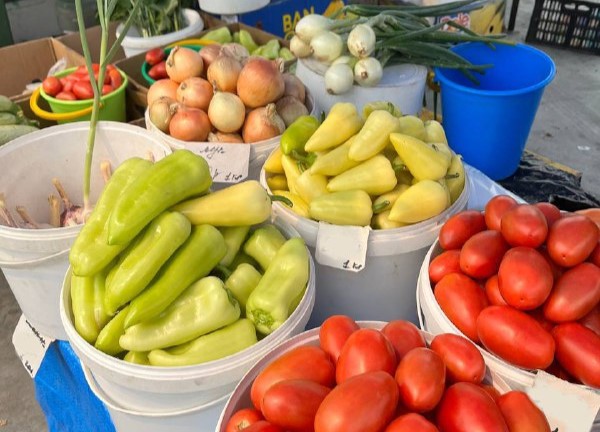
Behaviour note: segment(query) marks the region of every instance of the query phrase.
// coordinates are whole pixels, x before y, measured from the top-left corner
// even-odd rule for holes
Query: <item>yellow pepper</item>
[[[283,174],[276,174],[278,175],[274,175],[266,177],[267,184],[270,190],[286,190],[288,189],[288,185],[286,176]]]
[[[292,207],[289,208],[299,216],[306,218],[310,218],[309,213],[309,207],[307,203],[298,195],[288,191],[279,190],[275,190],[272,194],[282,196],[288,199],[292,202]],[[284,205],[288,205],[282,201],[281,204]]]
[[[305,170],[297,179],[296,184],[296,189],[298,194],[306,203],[310,203],[314,197],[316,197],[328,193],[327,185],[328,181],[326,176],[319,174],[312,174],[309,170]]]
[[[325,119],[306,143],[304,148],[306,152],[314,152],[321,151],[338,146],[357,133],[363,125],[363,121],[354,104],[345,102],[339,102],[334,104],[329,113]]]
[[[365,120],[374,112],[378,110],[384,110],[388,112],[396,117],[402,117],[402,112],[396,105],[391,102],[387,101],[375,101],[366,104],[363,106],[363,110],[362,115]]]
[[[398,197],[391,210],[388,218],[393,221],[405,223],[415,223],[423,221],[439,214],[447,208],[449,204],[447,190],[440,182],[432,180],[423,180],[410,187]]]
[[[411,115],[401,116],[399,120],[400,122],[400,132],[407,135],[423,140],[425,137],[425,127],[423,121],[418,117]]]
[[[345,191],[359,189],[364,191],[371,195],[379,195],[390,191],[396,186],[397,182],[395,173],[389,160],[381,154],[379,154],[351,169],[331,179],[326,188],[331,192]]]
[[[400,183],[392,191],[385,193],[377,197],[373,202],[374,213],[378,214],[390,210],[397,199],[404,191],[408,189],[409,185]]]
[[[435,120],[429,120],[424,123],[425,131],[424,141],[428,143],[442,143],[448,145],[446,135],[441,123]]]
[[[445,180],[446,184],[450,194],[451,203],[455,202],[463,191],[465,184],[465,172],[464,167],[461,156],[454,154],[451,161]]]
[[[398,183],[409,185],[411,185],[413,180],[413,176],[404,162],[400,156],[396,152],[396,156],[392,160],[392,166],[395,172]]]
[[[381,110],[376,110],[369,115],[364,125],[360,130],[351,144],[348,156],[351,160],[362,161],[369,159],[384,150],[389,143],[389,134],[393,132],[400,132],[400,119],[399,119],[387,111]]]
[[[334,176],[339,174],[360,164],[360,162],[352,160],[348,157],[350,148],[357,135],[354,135],[341,145],[323,154],[318,155],[316,159],[310,168],[310,172],[313,174],[320,174],[328,176]]]
[[[404,134],[394,133],[389,136],[391,141],[398,154],[409,170],[414,177],[419,180],[436,180],[445,176],[450,165],[451,155],[446,149],[441,149],[445,145],[437,146],[434,144],[428,144],[417,138]]]
[[[403,227],[409,225],[405,223],[393,221],[389,219],[390,210],[389,210],[376,214],[373,216],[371,224],[372,228],[377,229],[391,229]]]
[[[297,161],[293,158],[291,156],[282,154],[281,159],[282,164],[285,174],[289,191],[295,194],[298,194],[297,189],[297,181],[301,174],[301,172]]]
[[[346,225],[365,226],[369,225],[373,214],[372,206],[372,202],[368,194],[362,190],[345,190],[347,191],[334,192],[315,198],[309,205],[309,212],[312,219],[338,225]]]
[[[284,171],[281,160],[282,152],[280,147],[278,146],[269,156],[265,162],[264,166],[264,170],[269,173],[278,174],[283,174]]]

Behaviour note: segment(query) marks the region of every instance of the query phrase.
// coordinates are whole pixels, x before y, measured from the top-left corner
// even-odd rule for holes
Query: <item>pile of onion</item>
[[[306,90],[304,84],[294,75],[282,71],[283,62],[250,56],[241,45],[233,43],[224,45],[212,44],[202,48],[199,52],[183,47],[174,47],[167,60],[167,73],[170,78],[157,81],[148,90],[149,119],[156,128],[174,138],[185,141],[237,142],[252,143],[263,141],[280,135],[296,118],[309,112],[306,106]]]

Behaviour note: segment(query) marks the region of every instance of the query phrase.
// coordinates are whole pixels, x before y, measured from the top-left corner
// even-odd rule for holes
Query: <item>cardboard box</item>
[[[86,36],[92,59],[93,62],[98,62],[100,53],[101,33],[101,26],[95,26],[87,29],[86,32]],[[56,39],[69,48],[83,56],[83,51],[80,36],[78,32],[57,37]],[[109,35],[107,49],[111,47],[116,40],[116,29],[119,23],[117,22],[112,22],[109,27]],[[123,50],[120,46],[112,61],[113,63],[126,57]]]
[[[0,62],[2,74],[2,80],[0,80],[0,93],[13,99],[18,99],[22,97],[27,85],[33,82],[44,80],[52,66],[60,59],[65,58],[67,67],[71,67],[86,64],[82,56],[54,38],[44,38],[0,48]]]

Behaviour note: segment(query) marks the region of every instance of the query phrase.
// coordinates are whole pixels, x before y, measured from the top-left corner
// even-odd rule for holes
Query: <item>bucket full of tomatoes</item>
[[[56,121],[60,124],[76,121],[90,120],[92,109],[94,93],[86,66],[81,66],[67,69],[44,79],[40,88],[33,93],[30,99],[30,104],[33,112],[41,118]],[[112,65],[108,65],[102,86],[101,107],[98,120],[126,122],[126,115],[125,90],[128,83],[126,74]],[[51,112],[46,111],[38,105],[40,95],[49,105]],[[92,66],[96,79],[98,79],[99,64],[93,64]]]

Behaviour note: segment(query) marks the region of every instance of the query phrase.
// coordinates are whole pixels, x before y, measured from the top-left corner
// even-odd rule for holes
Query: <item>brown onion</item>
[[[239,130],[244,123],[245,117],[245,106],[239,97],[233,93],[221,92],[216,92],[211,101],[208,111],[208,115],[211,123],[218,130],[224,132],[234,132]]]
[[[303,103],[305,103],[306,91],[305,87],[303,83],[296,75],[289,73],[284,73],[283,76],[285,86],[284,91],[284,96],[294,96]]]
[[[206,71],[212,62],[218,57],[221,50],[221,44],[216,43],[210,44],[202,47],[199,52],[198,52],[203,61],[204,71]]]
[[[153,125],[163,132],[168,133],[169,131],[169,125],[173,115],[172,105],[177,102],[173,99],[166,96],[162,96],[152,102],[152,104],[149,107],[149,118]]]
[[[295,97],[291,96],[284,96],[276,102],[276,110],[279,115],[283,120],[286,126],[287,127],[293,123],[300,116],[309,114],[308,110],[304,104],[299,100]]]
[[[242,131],[242,136],[245,143],[253,143],[266,140],[281,135],[285,129],[285,125],[282,119],[277,113],[275,104],[271,103],[264,107],[257,108],[249,112],[246,117]]]
[[[181,46],[175,46],[171,51],[166,61],[166,71],[170,79],[179,83],[190,77],[197,77],[201,76],[204,69],[203,61],[201,56],[195,50]]]
[[[214,133],[209,133],[208,137],[208,141],[211,142],[234,143],[244,143],[242,137],[237,133],[224,133],[218,131]]]
[[[223,44],[220,53],[223,55],[225,55],[236,58],[239,62],[244,62],[250,55],[248,49],[239,43],[232,42],[230,43]]]
[[[179,84],[167,78],[155,81],[150,87],[147,93],[147,103],[149,107],[155,100],[163,96],[169,97],[175,100],[177,95],[177,89]]]
[[[279,99],[283,94],[285,87],[283,76],[280,70],[280,65],[273,61],[258,57],[251,57],[244,65],[239,75],[237,85],[237,93],[247,107],[254,108],[264,106]]]
[[[169,125],[169,134],[174,138],[186,141],[206,141],[211,128],[210,122],[206,113],[200,109],[178,106],[173,116]]]
[[[201,109],[205,111],[207,110],[213,95],[213,86],[206,80],[199,77],[191,77],[181,82],[178,88],[176,97],[178,102],[179,102],[187,107]]]
[[[225,55],[221,55],[215,59],[208,68],[207,73],[207,78],[210,83],[216,87],[216,89],[225,92],[236,93],[238,77],[242,68],[242,64],[236,58]]]

